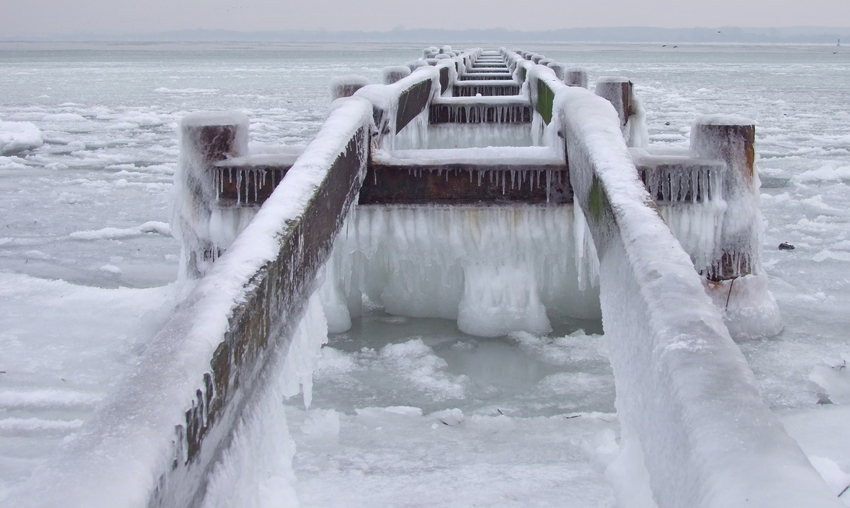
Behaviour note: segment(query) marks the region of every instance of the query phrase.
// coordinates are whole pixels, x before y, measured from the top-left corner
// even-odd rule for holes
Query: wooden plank
[[[400,132],[410,121],[422,112],[427,105],[431,94],[431,80],[427,79],[416,84],[401,93],[399,97],[396,121],[396,133]]]
[[[536,108],[547,125],[551,122],[554,103],[554,92],[544,80],[540,79],[537,80],[538,86],[538,92],[537,97]]]
[[[444,94],[448,89],[450,76],[448,67],[441,67],[439,73],[439,78],[441,90],[441,94]]]

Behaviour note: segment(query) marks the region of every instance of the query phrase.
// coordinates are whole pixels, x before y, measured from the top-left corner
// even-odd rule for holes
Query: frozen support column
[[[350,97],[359,89],[369,84],[369,80],[362,76],[352,75],[338,77],[332,80],[330,86],[331,101],[345,97]]]
[[[627,78],[613,77],[601,77],[596,85],[595,93],[611,102],[617,112],[620,119],[621,128],[626,126],[629,117],[632,113],[631,96],[632,98],[632,84]]]
[[[568,86],[575,87],[587,88],[588,84],[588,75],[587,70],[581,67],[572,67],[567,69],[565,73],[564,81]]]
[[[692,129],[691,146],[692,155],[698,158],[722,160],[727,166],[723,179],[722,197],[728,204],[723,218],[720,244],[714,261],[708,269],[707,278],[713,281],[728,280],[757,272],[759,263],[760,245],[759,241],[760,221],[755,173],[755,127],[753,122],[741,117],[725,115],[710,115],[698,118]]]
[[[564,65],[554,62],[547,64],[547,66],[552,69],[555,74],[561,81],[565,81],[566,77],[566,70]]]
[[[388,85],[395,83],[411,74],[411,68],[407,66],[391,66],[382,68],[382,74],[383,84]]]
[[[626,78],[620,77],[603,77],[598,80],[595,90],[596,95],[603,97],[612,103],[620,119],[621,130],[625,139],[627,146],[645,148],[648,142],[648,134],[645,123],[645,115],[635,94],[632,82]]]
[[[759,208],[754,144],[755,128],[752,121],[736,116],[713,115],[698,118],[692,129],[691,148],[693,157],[722,160],[726,166],[722,181],[722,197],[726,205],[720,225],[719,240],[713,252],[713,259],[703,275],[705,289],[720,311],[732,337],[738,341],[778,335],[783,327],[778,307],[768,288],[768,278],[761,268],[761,216]]]
[[[181,275],[194,278],[203,275],[210,265],[220,254],[220,248],[214,242],[210,222],[217,200],[216,184],[212,167],[215,162],[247,154],[249,122],[247,115],[239,112],[201,112],[188,115],[181,120],[180,141],[181,145],[179,169],[175,176],[177,195],[171,225],[181,238],[183,245]]]

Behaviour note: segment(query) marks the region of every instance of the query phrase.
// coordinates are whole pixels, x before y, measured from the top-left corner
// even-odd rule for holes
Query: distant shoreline
[[[572,28],[543,31],[519,31],[503,29],[468,30],[416,29],[399,29],[383,32],[296,30],[249,32],[226,30],[191,30],[127,34],[73,33],[34,37],[0,37],[0,42],[102,42],[139,43],[222,42],[329,43],[432,43],[436,41],[449,41],[459,43],[527,44],[532,43],[651,43],[668,44],[837,44],[839,39],[850,45],[850,27],[785,27],[763,28],[756,27],[672,28],[640,27],[596,27],[592,28]]]

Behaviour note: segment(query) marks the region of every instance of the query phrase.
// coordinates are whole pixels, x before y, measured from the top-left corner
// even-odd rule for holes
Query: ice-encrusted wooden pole
[[[364,77],[356,75],[349,75],[336,78],[331,81],[330,88],[331,100],[335,100],[339,98],[350,97],[359,89],[369,84],[369,80]]]
[[[215,179],[211,177],[213,163],[223,160],[247,154],[249,121],[246,114],[238,112],[200,112],[187,115],[180,123],[180,142],[181,146],[179,168],[174,180],[178,196],[172,219],[172,227],[183,240],[181,275],[193,278],[201,276],[220,253],[210,226],[210,220],[214,213],[217,196]]]
[[[588,75],[587,70],[581,67],[571,67],[566,70],[564,80],[565,84],[569,86],[576,87],[587,88],[588,84]]]
[[[629,118],[633,113],[631,101],[632,95],[632,82],[626,78],[616,77],[601,77],[596,85],[595,93],[611,102],[618,114],[621,127],[626,126]]]
[[[693,156],[699,158],[721,160],[728,166],[723,176],[722,195],[727,205],[721,227],[720,243],[715,250],[715,260],[708,269],[707,278],[713,281],[728,280],[757,272],[760,255],[760,219],[755,168],[755,126],[753,121],[735,115],[707,115],[697,119],[692,129],[690,148]]]
[[[383,84],[388,85],[392,84],[406,77],[411,74],[411,69],[407,66],[389,66],[382,69],[382,76]]]

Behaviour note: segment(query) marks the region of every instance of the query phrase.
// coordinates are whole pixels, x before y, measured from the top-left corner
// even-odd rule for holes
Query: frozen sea
[[[188,288],[176,281],[179,246],[168,228],[172,181],[178,153],[176,127],[181,116],[197,110],[238,109],[250,115],[252,142],[271,145],[306,143],[317,132],[329,103],[328,82],[335,76],[358,73],[378,83],[381,68],[418,58],[423,45],[173,44],[8,44],[0,44],[0,137],[28,122],[41,131],[42,146],[0,154],[0,502],[75,431],[138,357]],[[615,506],[605,467],[619,449],[613,382],[599,323],[562,323],[547,337],[519,334],[493,339],[474,338],[458,332],[453,322],[388,316],[377,309],[358,321],[350,332],[332,337],[319,360],[311,408],[292,398],[287,404],[288,428],[298,447],[293,463],[301,506],[470,506],[483,503],[511,506]],[[850,375],[844,366],[850,354],[850,49],[824,46],[648,45],[523,45],[566,64],[587,67],[591,81],[606,75],[629,76],[643,102],[652,143],[686,148],[691,124],[700,113],[737,113],[756,120],[764,227],[764,263],[786,327],[781,336],[740,345],[757,377],[766,400],[838,495],[850,481]],[[795,250],[778,250],[782,241],[795,245]]]

